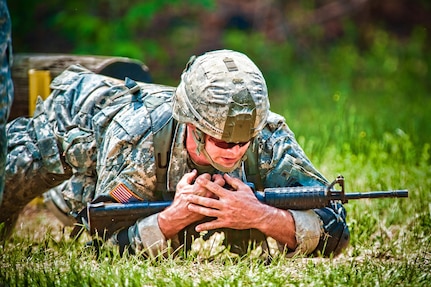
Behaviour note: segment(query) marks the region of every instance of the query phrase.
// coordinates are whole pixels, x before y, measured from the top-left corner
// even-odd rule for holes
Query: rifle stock
[[[373,198],[381,198],[408,197],[408,190],[381,191],[360,193],[360,192],[344,194],[344,178],[340,176],[329,185],[325,187],[291,187],[267,188],[262,192],[254,192],[259,201],[274,207],[282,209],[291,209],[302,210],[318,208],[322,208],[329,205],[331,201],[339,201],[346,204],[351,199]],[[109,203],[101,202],[88,204],[84,216],[88,226],[86,226],[92,235],[96,234],[100,236],[107,237],[111,236],[114,232],[132,225],[140,219],[162,211],[167,207],[171,205],[172,201],[161,201],[157,202],[137,202],[124,204],[120,203]],[[341,190],[332,190],[335,184],[341,185]]]

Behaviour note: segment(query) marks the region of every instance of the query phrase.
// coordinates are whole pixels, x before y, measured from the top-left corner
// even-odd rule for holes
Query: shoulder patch
[[[115,199],[118,202],[122,203],[126,203],[136,201],[141,201],[143,200],[138,197],[125,186],[124,184],[120,183],[109,193],[111,197]]]

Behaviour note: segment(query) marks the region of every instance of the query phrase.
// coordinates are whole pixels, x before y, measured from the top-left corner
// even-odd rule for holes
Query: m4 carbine
[[[346,193],[344,193],[344,177],[338,176],[332,183],[327,186],[313,186],[287,187],[267,188],[262,192],[255,192],[256,197],[263,203],[277,208],[284,209],[304,210],[308,209],[321,208],[327,206],[333,201],[345,203],[352,199],[373,198],[404,197],[408,197],[408,190],[401,190]],[[172,201],[161,201],[157,202],[136,202],[124,204],[120,203],[111,203],[101,202],[88,204],[85,212],[81,212],[81,218],[78,218],[90,232],[90,234],[102,236],[106,238],[111,236],[115,232],[123,228],[133,225],[138,219],[146,217],[161,211],[171,205]],[[335,190],[334,187],[337,183],[341,188],[341,190]]]

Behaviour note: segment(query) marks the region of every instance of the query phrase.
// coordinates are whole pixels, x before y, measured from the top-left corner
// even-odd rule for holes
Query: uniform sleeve
[[[168,106],[163,104],[156,109],[152,109],[141,102],[133,102],[116,115],[105,130],[97,136],[102,139],[98,157],[98,183],[96,191],[97,195],[104,198],[109,197],[117,202],[126,203],[137,201],[151,201],[160,200],[161,193],[156,188],[156,161],[154,155],[154,133],[157,129],[157,124],[166,122],[170,114],[164,112]],[[139,219],[134,225],[124,229],[115,235],[121,250],[127,248],[135,253],[142,253],[149,256],[154,256],[167,250],[170,241],[166,240],[158,225],[158,213],[153,215]]]
[[[97,191],[99,197],[110,198],[117,202],[124,203],[142,201],[152,201],[156,200],[156,196],[153,191],[156,184],[155,161],[153,155],[154,151],[152,135],[148,131],[142,130],[143,135],[139,140],[131,138],[131,133],[126,130],[121,123],[112,122],[105,137],[103,148],[100,151],[101,160],[98,169],[99,175]],[[161,252],[166,251],[168,246],[168,242],[165,238],[160,229],[157,222],[158,213],[139,219],[131,226],[124,229],[115,235],[113,240],[119,245],[120,251],[127,249],[133,253],[146,255],[151,257],[156,256]]]
[[[96,196],[111,197],[114,201],[122,203],[137,201],[154,200],[153,192],[156,180],[153,140],[151,129],[151,123],[146,108],[143,106],[132,103],[115,116],[104,133],[97,136],[102,140],[98,154],[98,164],[97,168],[98,180],[96,192]]]
[[[321,174],[312,164],[296,140],[293,133],[288,127],[281,116],[271,113],[268,120],[268,124],[263,131],[260,141],[260,155],[261,175],[264,180],[264,187],[316,186],[322,186],[327,184],[327,180]],[[322,233],[322,221],[315,211],[311,210],[289,210],[294,218],[296,229],[296,239],[298,244],[294,253],[309,254],[315,250],[319,243]],[[284,245],[279,244],[280,249],[284,249]]]
[[[297,247],[292,254],[310,254],[315,250],[318,245],[321,235],[322,231],[322,223],[320,218],[314,211],[310,210],[303,211],[299,210],[289,210],[293,217],[295,222],[296,230],[296,235]]]
[[[98,154],[98,168],[97,166],[98,178],[97,195],[109,196],[119,202],[125,203],[133,201],[152,201],[160,199],[156,186],[156,162],[154,154],[154,133],[158,131],[161,127],[165,123],[171,118],[170,108],[170,104],[162,101],[163,97],[152,97],[148,94],[143,102],[138,100],[132,102],[115,115],[107,127],[96,134],[96,139],[101,142]],[[155,109],[150,102],[151,99],[161,102]],[[103,122],[103,116],[102,112],[96,120]]]
[[[267,125],[262,132],[259,141],[259,152],[261,172],[261,176],[264,180],[264,187],[307,186],[322,186],[328,183],[326,179],[313,165],[297,142],[293,133],[289,128],[282,117],[274,113],[270,113]]]
[[[130,244],[135,254],[136,253],[142,253],[148,255],[146,256],[155,257],[159,255],[165,255],[179,247],[179,241],[177,236],[169,240],[166,239],[160,229],[158,223],[158,213],[142,219],[129,229]]]

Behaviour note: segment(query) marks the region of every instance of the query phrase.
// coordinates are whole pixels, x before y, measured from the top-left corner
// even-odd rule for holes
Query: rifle
[[[408,197],[408,190],[403,190],[381,191],[344,193],[344,176],[338,176],[333,182],[326,186],[310,186],[288,187],[267,188],[262,192],[255,192],[256,197],[261,202],[280,209],[289,209],[302,210],[327,207],[332,201],[337,201],[342,203],[346,203],[350,200],[368,198]],[[134,224],[138,219],[146,217],[159,212],[171,205],[172,201],[161,201],[157,202],[136,202],[124,204],[120,203],[111,203],[101,202],[88,204],[84,214],[82,214],[82,221],[92,235],[98,234],[108,238],[116,231]],[[334,190],[333,188],[336,183],[340,186],[342,190]]]

